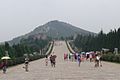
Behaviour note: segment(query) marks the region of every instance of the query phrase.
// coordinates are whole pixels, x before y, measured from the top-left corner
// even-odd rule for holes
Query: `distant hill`
[[[14,40],[9,41],[10,44],[15,44],[19,43],[22,38],[28,38],[30,36],[38,35],[39,34],[43,34],[50,37],[54,38],[67,37],[73,36],[77,34],[85,35],[89,35],[89,34],[93,35],[97,35],[95,33],[87,31],[88,30],[84,30],[80,28],[79,28],[67,23],[56,20],[52,21],[51,21],[43,25],[39,26],[29,33],[22,36],[20,36],[16,38],[12,39]]]

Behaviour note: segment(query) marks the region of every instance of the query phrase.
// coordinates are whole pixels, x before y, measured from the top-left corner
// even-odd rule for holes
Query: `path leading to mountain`
[[[120,64],[111,63],[103,62],[103,67],[95,68],[94,67],[94,63],[90,63],[89,61],[82,62],[81,66],[79,68],[78,65],[76,62],[66,61],[63,60],[63,55],[66,51],[67,54],[69,52],[65,43],[65,42],[60,41],[62,42],[54,42],[58,45],[55,45],[53,50],[54,52],[57,56],[57,64],[55,68],[51,67],[50,64],[49,64],[46,68],[44,59],[37,60],[32,62],[30,62],[29,69],[30,69],[29,72],[25,72],[23,68],[22,69],[23,65],[24,64],[20,65],[17,66],[13,67],[12,67],[8,69],[7,74],[3,74],[1,70],[0,73],[0,80],[120,80]]]

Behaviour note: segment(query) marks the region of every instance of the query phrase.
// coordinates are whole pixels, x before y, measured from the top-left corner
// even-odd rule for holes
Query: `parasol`
[[[8,56],[5,56],[0,59],[12,59]]]

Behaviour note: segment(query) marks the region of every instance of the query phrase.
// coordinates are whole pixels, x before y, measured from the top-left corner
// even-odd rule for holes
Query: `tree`
[[[112,30],[107,34],[103,33],[102,29],[99,34],[96,36],[89,35],[87,36],[78,35],[74,41],[73,43],[74,43],[77,48],[82,48],[82,50],[87,51],[92,51],[90,50],[94,51],[99,50],[99,51],[103,48],[107,48],[111,50],[112,52],[114,49],[115,48],[119,48],[120,50],[120,27],[118,30],[114,29],[114,31]]]

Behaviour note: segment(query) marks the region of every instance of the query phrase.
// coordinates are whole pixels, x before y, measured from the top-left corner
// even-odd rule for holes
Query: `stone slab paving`
[[[55,48],[53,50],[54,52],[57,56],[57,63],[55,68],[51,67],[50,64],[46,67],[45,64],[45,60],[43,59],[38,60],[31,62],[30,61],[29,70],[30,68],[29,72],[25,72],[23,68],[21,68],[25,65],[20,65],[13,67],[9,68],[6,74],[3,74],[1,70],[0,73],[0,80],[120,80],[120,64],[111,63],[105,62],[103,62],[103,67],[95,68],[94,69],[94,65],[93,61],[91,64],[89,61],[82,62],[80,67],[79,68],[77,62],[65,61],[63,59],[63,55],[66,51],[67,54],[69,51],[67,49],[65,42],[61,42],[63,41],[59,42],[56,42],[57,45],[53,47]],[[61,43],[63,44],[60,44]]]

